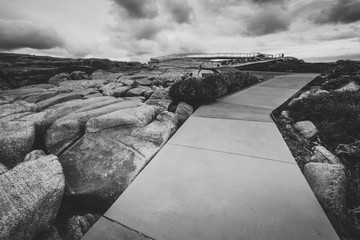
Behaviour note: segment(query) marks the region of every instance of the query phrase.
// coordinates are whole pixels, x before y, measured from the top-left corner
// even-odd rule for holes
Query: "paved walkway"
[[[313,79],[317,75],[311,74],[296,74],[277,77],[222,99],[213,104],[199,108],[176,133],[83,239],[88,240],[102,239],[107,240],[117,239],[196,240],[240,240],[332,240],[339,239],[306,181],[271,118],[270,113]]]

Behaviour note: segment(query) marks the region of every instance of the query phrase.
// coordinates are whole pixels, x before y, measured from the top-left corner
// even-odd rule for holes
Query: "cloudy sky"
[[[360,0],[63,0],[59,1],[49,0],[0,0],[0,51],[69,57],[97,57],[121,60],[135,60],[146,62],[150,57],[185,52],[250,52],[281,53],[310,61],[327,61],[339,59],[360,59]]]

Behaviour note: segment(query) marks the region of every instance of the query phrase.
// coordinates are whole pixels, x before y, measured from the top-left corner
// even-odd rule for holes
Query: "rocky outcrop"
[[[59,58],[40,56],[34,56],[22,54],[0,53],[0,90],[6,90],[34,84],[47,83],[54,75],[62,73],[67,73],[69,74],[75,71],[81,71],[88,75],[99,69],[117,71],[125,71],[138,70],[142,68],[142,64],[137,62],[129,62],[111,61],[107,59],[83,59]],[[65,78],[59,77],[52,79],[51,83],[56,85]],[[73,77],[77,79],[86,77],[86,75]]]
[[[177,129],[180,124],[191,114],[192,110],[183,102],[176,107],[168,95],[168,89],[164,89],[160,75],[167,79],[165,85],[173,84],[169,67],[155,68],[151,71],[135,63],[126,63],[128,67],[121,73],[122,66],[112,66],[113,72],[101,70],[95,72],[81,68],[70,68],[58,75],[58,66],[54,66],[50,83],[34,84],[11,90],[0,91],[0,176],[1,192],[0,201],[1,209],[9,209],[1,220],[1,234],[7,234],[5,239],[61,239],[66,235],[70,239],[81,237],[93,223],[92,218],[78,215],[80,213],[106,210],[128,186]],[[66,194],[57,222],[53,222],[64,190]],[[110,66],[112,62],[84,62],[84,64],[96,64]],[[177,75],[188,70],[178,69]],[[65,221],[73,215],[69,224]],[[91,74],[89,79],[85,79],[87,74]],[[46,156],[45,152],[55,154]],[[64,234],[65,225],[69,226]],[[169,72],[165,77],[164,72]],[[15,204],[10,208],[11,203]]]
[[[47,229],[54,220],[58,211],[63,195],[65,185],[65,181],[61,165],[56,157],[52,155],[40,157],[34,160],[25,162],[5,173],[0,176],[0,207],[1,211],[0,218],[0,239],[9,239],[16,240],[31,239],[43,230]]]
[[[343,210],[343,206],[345,206],[345,197],[346,191],[347,181],[343,166],[338,164],[314,163],[307,163],[304,168],[304,175],[313,191],[318,199],[322,205],[331,210],[335,212],[341,213]]]
[[[91,109],[83,109],[87,111],[83,111],[79,110],[55,121],[52,125],[47,131],[45,137],[45,141],[46,147],[49,152],[57,155],[68,147],[81,137],[84,133],[85,125],[89,119],[110,113],[119,110],[129,108],[133,108],[139,105],[131,101],[124,101],[121,99],[114,99],[112,100],[103,102],[103,106],[99,106],[99,108]]]
[[[0,122],[0,162],[9,168],[15,167],[14,166],[19,163],[22,162],[26,154],[30,152],[33,148],[35,137],[35,126],[30,122],[14,121],[6,122]]]
[[[143,105],[142,106],[134,108],[120,110],[101,116],[90,119],[87,123],[85,129],[85,134],[82,138],[60,155],[60,160],[64,168],[67,184],[67,194],[72,197],[91,207],[100,208],[108,208],[113,202],[127,187],[146,164],[176,130],[177,119],[173,113],[163,112],[161,113],[159,108],[153,106]]]

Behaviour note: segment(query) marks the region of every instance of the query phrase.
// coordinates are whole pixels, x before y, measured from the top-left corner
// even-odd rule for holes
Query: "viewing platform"
[[[225,59],[243,59],[247,58],[252,59],[250,58],[272,59],[285,57],[283,53],[277,54],[264,54],[255,52],[253,53],[185,53],[175,54],[157,57],[151,58],[152,63],[153,62],[159,62],[172,60],[187,59],[207,60],[211,60],[218,59],[218,60]]]

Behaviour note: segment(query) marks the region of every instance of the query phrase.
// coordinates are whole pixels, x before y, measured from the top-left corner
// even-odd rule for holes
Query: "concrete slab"
[[[166,145],[150,163],[108,211],[105,216],[157,240],[181,240],[185,239],[210,240],[235,240],[239,239],[254,240],[301,240],[305,239],[318,240],[338,240],[337,236],[297,165],[204,150],[194,149],[187,147]]]
[[[272,110],[276,108],[288,99],[286,97],[282,97],[270,96],[262,95],[248,94],[241,92],[238,93],[219,100],[219,102],[222,102],[234,104],[238,104],[256,107],[263,108],[271,109]]]
[[[301,74],[287,75],[274,77],[274,78],[260,84],[258,86],[264,87],[285,88],[296,89],[300,89],[310,82],[317,76],[320,74],[313,74],[309,73],[311,74]]]
[[[148,238],[117,223],[113,221],[111,221],[103,217],[101,217],[95,224],[85,235],[82,239],[83,240],[116,240],[149,240],[152,238]]]
[[[269,96],[284,97],[284,101],[291,97],[297,92],[298,92],[298,89],[284,88],[263,87],[261,87],[263,86],[255,86],[241,91],[241,93],[249,94],[262,95]]]
[[[252,107],[243,105],[235,104],[220,102],[215,102],[215,103],[208,105],[201,106],[192,116],[199,117],[217,118],[222,119],[230,119],[247,120],[252,121],[269,122],[273,121],[270,116],[271,110],[269,109]]]
[[[178,132],[169,140],[168,144],[173,144],[186,146],[203,149],[207,149],[211,150],[264,158],[292,163],[296,164],[293,157],[282,138],[275,124],[273,123],[222,119],[206,118],[190,117],[184,124]]]

